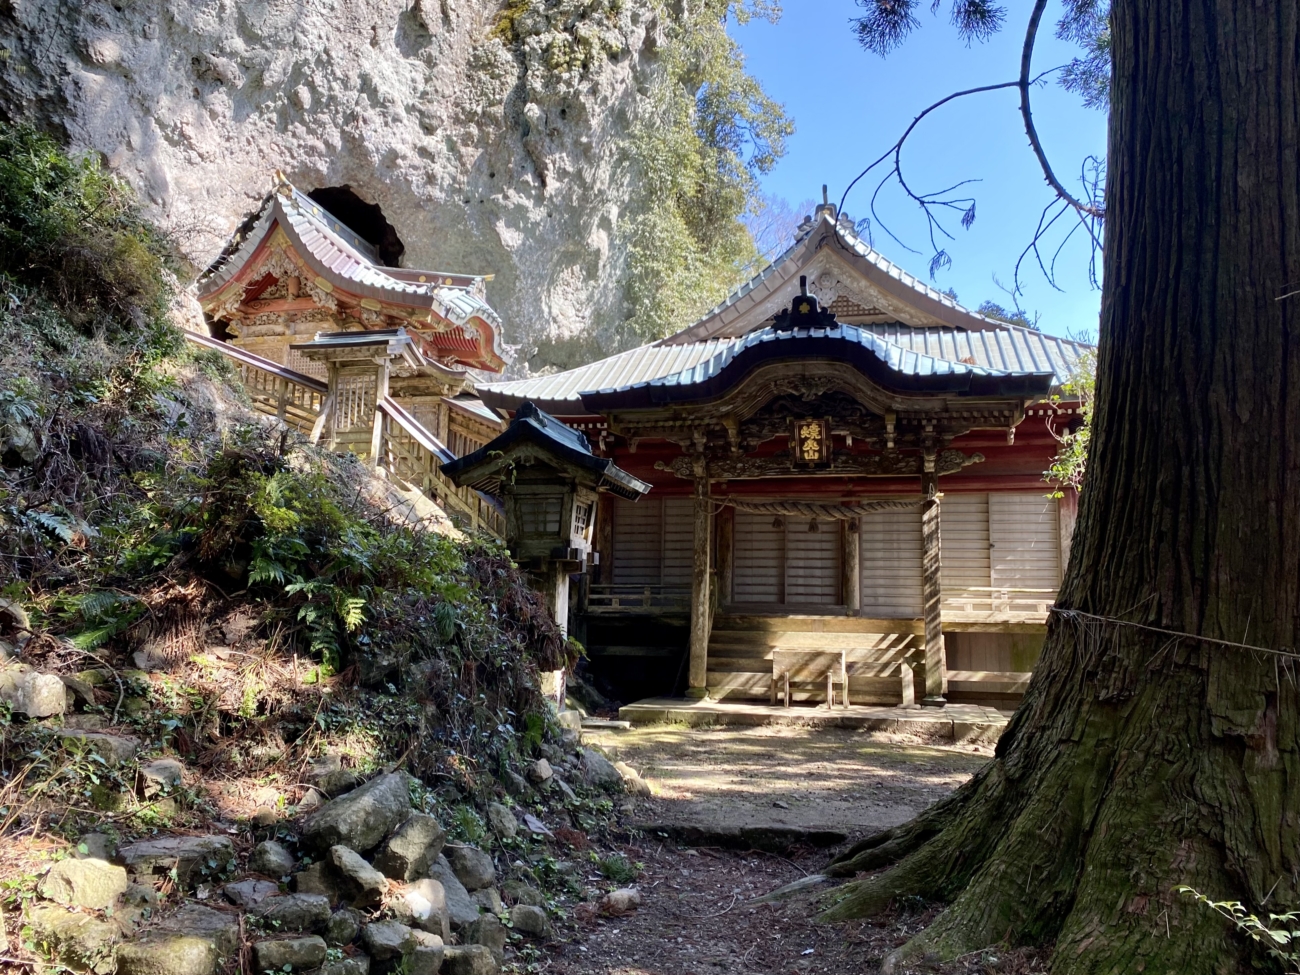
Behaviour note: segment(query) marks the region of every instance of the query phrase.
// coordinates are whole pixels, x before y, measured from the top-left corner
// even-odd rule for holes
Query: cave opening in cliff
[[[348,184],[339,186],[319,188],[311,191],[308,195],[368,243],[376,248],[381,265],[398,267],[406,247],[394,228],[385,217],[379,205],[366,202],[353,191]]]

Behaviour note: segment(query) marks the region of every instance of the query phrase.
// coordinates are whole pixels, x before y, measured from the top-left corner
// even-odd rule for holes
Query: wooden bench
[[[843,707],[849,707],[846,660],[846,652],[841,650],[796,651],[775,649],[772,656],[773,667],[770,694],[770,704],[776,706],[778,685],[782,685],[785,708],[791,707],[791,684],[825,684],[828,708],[834,708],[834,686],[837,681],[843,689]]]

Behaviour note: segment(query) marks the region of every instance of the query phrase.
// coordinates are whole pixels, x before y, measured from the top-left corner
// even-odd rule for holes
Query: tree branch
[[[1018,84],[1021,98],[1020,105],[1025,130],[1047,182],[1062,199],[1080,213],[1095,218],[1104,218],[1104,210],[1094,204],[1084,204],[1074,197],[1064,186],[1054,173],[1037,132],[1033,119],[1030,101],[1030,88],[1038,79],[1030,76],[1033,51],[1038,29],[1048,0],[1036,0],[1029,22],[1022,50],[1020,78]],[[1097,237],[1093,234],[1094,243]]]

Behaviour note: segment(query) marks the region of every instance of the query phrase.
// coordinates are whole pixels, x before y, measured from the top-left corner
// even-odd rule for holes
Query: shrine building
[[[1058,447],[1057,435],[1078,424],[1077,403],[1053,401],[1090,347],[976,314],[893,265],[855,234],[852,223],[824,204],[800,227],[792,246],[698,322],[667,338],[557,375],[477,385],[483,403],[504,413],[538,410],[585,434],[593,453],[650,486],[644,498],[603,496],[584,563],[573,565],[570,620],[596,671],[628,698],[681,693],[718,699],[774,700],[789,651],[832,658],[833,675],[809,674],[791,690],[794,700],[826,701],[832,676],[853,704],[939,704],[946,700],[1014,706],[1029,681],[1068,552],[1076,508],[1072,491],[1058,500],[1042,477]]]

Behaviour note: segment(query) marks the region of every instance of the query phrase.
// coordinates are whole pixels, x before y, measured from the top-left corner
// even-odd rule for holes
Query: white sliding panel
[[[871,617],[920,617],[923,611],[922,600],[923,549],[921,508],[917,507],[868,513],[861,519],[860,553],[861,615]]]
[[[841,604],[841,522],[833,519],[816,521],[817,531],[809,531],[813,522],[808,519],[791,517],[786,519],[786,573],[785,604],[791,606],[805,605],[816,606]]]
[[[988,599],[988,592],[973,592],[969,590],[986,590],[992,585],[991,574],[989,520],[989,495],[981,494],[945,494],[940,503],[941,559],[941,587],[944,606],[956,609],[972,609]],[[970,604],[971,596],[975,598],[976,604]]]
[[[662,582],[664,586],[689,588],[692,584],[694,557],[694,501],[690,498],[663,498]]]
[[[1056,589],[1060,582],[1060,538],[1057,501],[1039,492],[991,493],[989,497],[989,526],[992,586],[1016,589]]]
[[[761,603],[776,604],[784,601],[784,573],[786,532],[783,519],[738,510],[735,514],[734,532],[733,601],[737,603]]]

